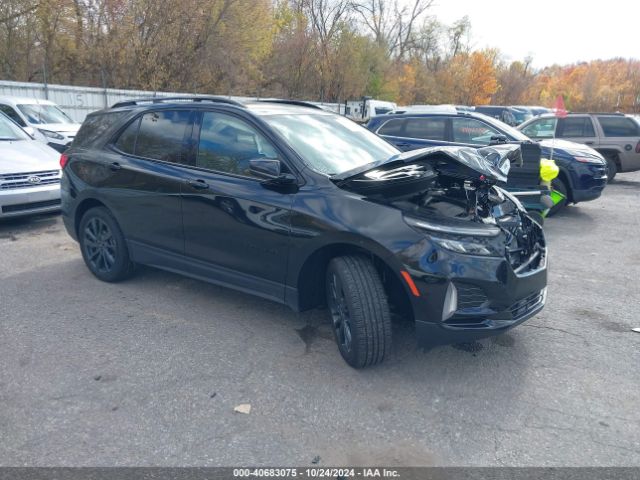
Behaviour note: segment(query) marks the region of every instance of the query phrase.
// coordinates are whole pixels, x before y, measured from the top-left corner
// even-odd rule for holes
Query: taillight
[[[639,140],[636,146],[635,151],[636,153],[640,153],[640,140]]]
[[[61,154],[59,162],[61,169],[64,169],[68,161],[69,158],[65,153]]]

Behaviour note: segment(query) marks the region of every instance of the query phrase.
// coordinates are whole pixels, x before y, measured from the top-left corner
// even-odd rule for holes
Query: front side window
[[[442,141],[446,141],[446,126],[447,118],[424,118],[416,118],[408,119],[405,128],[405,137],[412,138]]]
[[[277,152],[270,142],[260,133],[244,121],[230,115],[214,112],[205,112],[203,116],[195,166],[213,171],[243,176],[253,176],[250,170],[250,161],[254,159],[278,159]]]
[[[630,118],[621,116],[598,116],[598,120],[603,130],[604,135],[607,137],[631,137],[640,136],[640,129],[637,123]]]
[[[23,130],[12,122],[9,118],[2,114],[0,114],[0,141],[5,141],[26,140],[30,138]]]
[[[136,156],[176,163],[186,163],[184,144],[186,130],[190,123],[191,112],[187,110],[164,110],[144,114],[141,118],[136,140],[134,153]]]
[[[581,137],[594,137],[595,133],[590,118],[586,117],[569,117],[560,119],[558,127],[558,137],[562,138]]]
[[[8,105],[0,105],[0,111],[6,115],[21,126],[25,128],[26,124],[24,121],[12,107]]]
[[[54,105],[42,104],[21,104],[16,106],[28,120],[29,123],[34,124],[71,124],[75,122],[64,113],[61,109]]]
[[[452,121],[452,126],[453,142],[477,145],[489,145],[492,137],[500,134],[500,132],[477,120],[468,118],[454,118]]]
[[[544,118],[531,123],[522,129],[522,133],[531,138],[538,139],[553,138],[556,126],[557,120],[554,116],[549,118]]]

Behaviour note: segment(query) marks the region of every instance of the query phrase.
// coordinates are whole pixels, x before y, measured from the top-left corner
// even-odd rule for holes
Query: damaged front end
[[[411,299],[418,332],[427,343],[443,343],[471,339],[498,333],[525,320],[543,308],[546,292],[546,244],[541,226],[528,215],[517,198],[496,184],[506,181],[511,164],[521,162],[519,145],[501,145],[479,149],[460,147],[437,147],[404,153],[377,165],[366,167],[332,178],[340,187],[362,195],[369,201],[387,205],[401,211],[406,224],[422,236],[422,240],[398,252],[398,257],[418,286],[419,295]]]

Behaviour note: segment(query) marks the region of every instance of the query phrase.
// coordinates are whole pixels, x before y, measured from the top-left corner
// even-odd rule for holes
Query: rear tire
[[[387,298],[379,275],[371,261],[363,256],[349,255],[331,259],[326,274],[326,286],[327,302],[332,322],[332,327],[339,350],[345,361],[354,368],[362,368],[382,362],[391,347],[392,342],[390,313]]]
[[[130,259],[128,250],[124,236],[117,222],[106,207],[96,207],[86,211],[81,220],[78,235],[83,258],[90,271],[99,279],[108,282],[115,282],[123,280],[131,276],[134,270],[134,264]]]
[[[618,171],[616,160],[618,158],[614,155],[605,155],[606,166],[606,170],[607,178],[608,182],[612,182],[616,175]]]
[[[568,190],[564,182],[560,178],[556,177],[556,178],[552,180],[552,188],[560,193],[564,195],[565,198],[560,202],[552,207],[546,216],[550,217],[556,214],[561,210],[565,208],[568,203]]]

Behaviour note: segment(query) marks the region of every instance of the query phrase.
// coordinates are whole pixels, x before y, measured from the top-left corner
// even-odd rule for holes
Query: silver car
[[[56,151],[44,144],[35,140],[4,114],[0,113],[0,219],[10,217],[50,212],[60,210],[60,184],[61,172],[59,164],[59,155]]]

